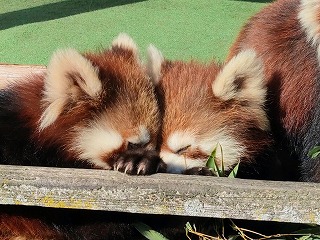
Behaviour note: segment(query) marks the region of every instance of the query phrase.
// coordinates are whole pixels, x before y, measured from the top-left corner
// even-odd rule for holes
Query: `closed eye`
[[[180,155],[186,152],[191,146],[192,145],[188,145],[186,146],[182,148],[181,148],[174,153]]]

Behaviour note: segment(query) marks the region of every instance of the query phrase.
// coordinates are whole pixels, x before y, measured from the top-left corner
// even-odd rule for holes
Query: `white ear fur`
[[[266,92],[263,64],[261,60],[257,57],[256,53],[252,50],[246,50],[241,52],[230,60],[224,67],[213,82],[212,88],[214,95],[226,101],[226,100],[237,99],[235,100],[247,101],[251,105],[261,105],[265,102]]]
[[[149,45],[148,49],[147,60],[147,72],[151,79],[154,84],[157,85],[159,82],[161,75],[161,67],[164,60],[164,58],[160,50],[159,50],[153,45]]]
[[[138,56],[138,48],[136,44],[130,36],[125,33],[121,33],[113,40],[112,44],[112,48],[119,48],[128,50],[132,51],[134,55]]]
[[[88,95],[93,98],[97,97],[100,93],[102,89],[102,84],[98,77],[98,69],[93,66],[91,62],[75,50],[73,49],[67,49],[65,50],[60,50],[53,54],[47,69],[47,74],[45,80],[43,101],[46,107],[46,108],[41,117],[40,122],[39,129],[42,130],[50,125],[58,118],[67,102],[78,97],[80,93],[79,87]]]
[[[314,44],[317,45],[319,44],[320,32],[320,22],[318,18],[318,14],[320,9],[320,4],[319,0],[301,0],[300,6],[300,10],[298,15],[300,22],[302,26],[306,31],[308,40]]]
[[[308,41],[310,41],[316,48],[317,46],[317,54],[319,65],[320,63],[320,21],[319,17],[320,5],[320,1],[318,0],[301,0],[300,5],[300,10],[298,16],[300,22],[306,33]]]

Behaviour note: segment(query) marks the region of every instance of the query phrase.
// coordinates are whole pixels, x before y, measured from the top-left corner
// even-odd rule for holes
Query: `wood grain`
[[[22,81],[27,77],[32,75],[33,74],[44,73],[46,69],[46,67],[41,65],[25,65],[5,64],[0,64],[0,89],[5,87],[9,84],[15,81]]]
[[[192,176],[168,174],[157,174],[149,176],[129,176],[118,172],[87,169],[63,169],[38,167],[10,166],[2,165],[0,169],[0,204],[12,204],[60,208],[69,208],[113,211],[148,214],[161,214],[195,216],[241,219],[262,220],[302,223],[315,223],[320,224],[320,185],[315,183],[276,182],[197,176]]]

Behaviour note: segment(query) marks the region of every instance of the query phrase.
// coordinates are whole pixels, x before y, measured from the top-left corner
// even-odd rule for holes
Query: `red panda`
[[[142,63],[139,59],[137,46],[129,36],[121,34],[114,41],[111,48],[97,53],[90,53],[80,54],[75,49],[59,50],[52,57],[46,71],[9,84],[0,90],[0,164],[38,165],[45,166],[74,167],[82,167],[118,170],[130,174],[148,174],[165,171],[165,165],[159,156],[156,148],[160,124],[160,114],[154,86],[150,80]],[[99,225],[93,216],[90,223],[84,221],[78,224],[76,217],[70,218],[70,222],[63,221],[68,214],[60,211],[60,217],[54,217],[58,211],[38,208],[23,208],[6,206],[0,209],[0,239],[40,239],[81,239],[87,229],[99,229]],[[105,229],[97,234],[96,238],[92,235],[93,240],[106,234],[105,239],[113,239],[107,235],[114,234],[119,222],[113,223],[114,219],[109,216],[102,225]],[[119,225],[134,232],[134,228],[125,222]]]
[[[103,240],[126,240],[128,239],[141,240],[147,239],[134,227],[134,223],[141,222],[145,223],[156,231],[162,234],[169,239],[186,239],[185,225],[187,221],[191,221],[196,225],[198,230],[212,235],[216,233],[216,229],[213,224],[214,220],[210,218],[183,216],[176,216],[140,214],[98,211],[85,210],[45,208],[18,206],[0,206],[0,239],[3,240]],[[18,217],[17,212],[21,214]]]
[[[61,231],[53,226],[40,219],[8,214],[0,213],[0,239],[3,240],[46,240],[50,239],[61,240],[67,239],[67,235],[66,235]]]
[[[25,80],[12,83],[0,91],[0,164],[12,164],[69,167],[71,166],[118,170],[130,174],[149,174],[164,170],[165,166],[156,153],[157,137],[160,126],[158,103],[155,94],[154,87],[139,59],[137,46],[130,37],[125,34],[121,34],[114,41],[111,48],[97,53],[89,53],[81,54],[73,49],[60,50],[53,54],[45,73],[31,76]]]
[[[216,159],[221,170],[223,160],[224,170],[229,171],[239,162],[242,169],[246,169],[240,177],[250,177],[260,178],[263,174],[257,170],[255,162],[272,149],[272,141],[269,131],[269,122],[264,109],[266,90],[262,63],[253,51],[249,50],[241,52],[224,65],[213,62],[206,65],[194,61],[188,62],[163,60],[161,52],[151,45],[149,49],[148,72],[157,86],[160,105],[163,110],[163,118],[160,148],[160,156],[167,165],[167,172],[191,174],[211,175],[211,171],[206,166],[206,162],[212,151],[217,147]],[[250,165],[252,166],[251,173],[246,174]]]
[[[228,59],[230,59],[246,48],[254,49],[264,64],[265,79],[268,89],[268,115],[271,121],[271,127],[276,140],[278,154],[283,158],[283,162],[287,169],[293,168],[299,170],[298,179],[306,181],[320,182],[320,158],[313,159],[308,156],[308,152],[320,143],[320,134],[319,130],[320,122],[320,99],[319,95],[320,87],[320,0],[279,0],[272,3],[250,19],[241,31],[230,50]],[[287,174],[294,176],[296,172],[292,171]]]

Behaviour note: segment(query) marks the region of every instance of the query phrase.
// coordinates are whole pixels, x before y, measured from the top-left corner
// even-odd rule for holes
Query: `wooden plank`
[[[45,66],[37,65],[25,65],[5,64],[0,64],[0,89],[6,87],[10,82],[23,80],[24,78],[33,74],[44,73],[46,69],[46,67]]]
[[[283,222],[310,223],[320,224],[320,185],[315,183],[305,183],[283,182],[263,181],[197,176],[192,176],[168,174],[157,174],[149,176],[130,176],[114,171],[79,169],[63,169],[38,167],[10,166],[2,165],[0,169],[0,204],[10,204],[27,205],[58,208],[67,208],[88,209],[150,214],[161,214],[195,216],[241,219],[279,221]]]

